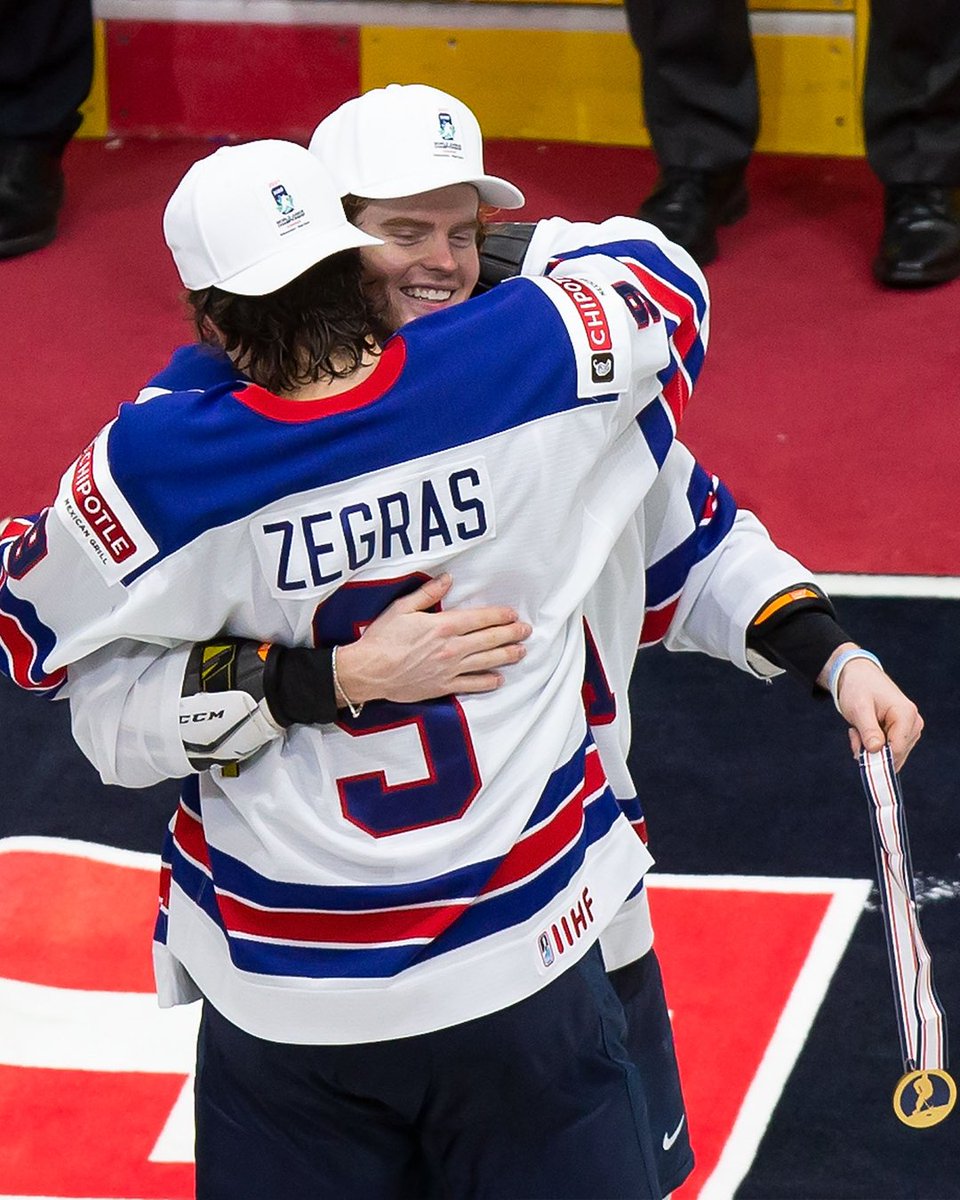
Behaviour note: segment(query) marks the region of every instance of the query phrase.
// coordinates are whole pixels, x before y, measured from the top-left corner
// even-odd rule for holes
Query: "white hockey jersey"
[[[355,1042],[416,1033],[488,1013],[527,996],[586,952],[651,861],[608,787],[579,702],[583,671],[582,604],[613,546],[658,475],[648,430],[673,430],[701,357],[706,298],[701,275],[642,225],[638,236],[609,254],[590,252],[546,279],[512,281],[481,299],[415,323],[389,342],[372,377],[328,402],[286,402],[255,387],[176,393],[126,407],[65,475],[56,502],[4,554],[0,590],[0,633],[10,674],[25,687],[56,689],[68,663],[120,639],[170,645],[225,633],[302,645],[343,642],[425,572],[451,568],[457,582],[450,603],[485,604],[505,595],[534,626],[523,673],[498,693],[412,706],[374,704],[335,727],[297,727],[234,777],[211,773],[189,780],[169,841],[169,899],[157,927],[161,997],[172,1003],[202,992],[235,1023],[259,1036],[294,1042]],[[650,294],[666,287],[687,299],[679,323]]]

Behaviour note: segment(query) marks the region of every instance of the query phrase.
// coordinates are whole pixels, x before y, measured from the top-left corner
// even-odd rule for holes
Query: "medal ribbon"
[[[945,1069],[947,1064],[947,1034],[945,1018],[933,984],[931,957],[919,927],[913,874],[902,795],[889,747],[885,746],[880,752],[860,752],[861,779],[872,808],[872,830],[880,895],[902,1054],[905,1071]]]

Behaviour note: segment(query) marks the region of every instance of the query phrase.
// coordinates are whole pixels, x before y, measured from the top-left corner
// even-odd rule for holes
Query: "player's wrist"
[[[358,664],[362,659],[361,638],[356,642],[334,647],[331,653],[331,669],[334,690],[339,708],[347,708],[353,717],[358,717],[365,703],[374,697],[364,679],[361,671],[357,670]]]
[[[830,657],[817,681],[830,693],[837,711],[841,712],[840,699],[840,689],[842,677],[849,664],[859,659],[867,661],[882,670],[882,665],[878,657],[871,652],[851,642],[840,647]]]

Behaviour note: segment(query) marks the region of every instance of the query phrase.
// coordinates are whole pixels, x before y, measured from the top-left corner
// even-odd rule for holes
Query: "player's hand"
[[[445,573],[393,602],[363,633],[357,641],[337,649],[337,673],[344,692],[356,704],[377,698],[412,703],[446,695],[494,691],[505,681],[500,669],[518,662],[526,652],[522,643],[533,632],[530,625],[519,620],[514,609],[501,605],[435,612],[425,611],[439,603],[452,587],[452,578]]]
[[[855,658],[842,667],[838,690],[838,702],[841,713],[850,726],[848,733],[853,754],[856,758],[862,749],[876,751],[881,749],[885,741],[889,743],[896,771],[900,770],[921,735],[924,724],[917,707],[882,669],[868,659]],[[851,645],[847,643],[837,649],[828,661],[818,681],[824,686],[834,658]]]

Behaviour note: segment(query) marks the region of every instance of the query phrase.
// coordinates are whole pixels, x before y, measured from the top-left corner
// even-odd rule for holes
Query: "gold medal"
[[[909,1071],[898,1082],[893,1095],[893,1108],[900,1121],[913,1128],[926,1128],[937,1124],[946,1118],[954,1107],[957,1096],[957,1086],[950,1074],[941,1068]]]

